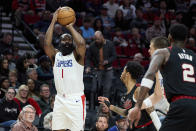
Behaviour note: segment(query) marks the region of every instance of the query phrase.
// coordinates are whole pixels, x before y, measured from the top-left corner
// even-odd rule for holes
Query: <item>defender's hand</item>
[[[131,123],[130,124],[131,129],[133,124],[135,125],[133,126],[137,126],[137,125],[140,119],[141,115],[141,109],[136,106],[135,107],[129,110],[128,113],[128,117]]]

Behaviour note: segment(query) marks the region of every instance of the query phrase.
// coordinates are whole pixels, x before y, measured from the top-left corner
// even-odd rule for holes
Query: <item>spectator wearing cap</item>
[[[45,55],[41,57],[40,57],[39,61],[39,65],[37,69],[38,79],[43,82],[45,82],[49,81],[53,79],[53,75],[51,63],[49,58],[47,57],[49,56],[45,56]]]
[[[105,6],[108,10],[107,11],[108,15],[110,18],[114,18],[116,10],[120,7],[119,6],[115,1],[116,0],[108,0],[107,2],[102,5]]]
[[[83,26],[80,27],[80,28],[82,31],[82,35],[83,37],[88,43],[92,41],[94,34],[95,33],[93,28],[91,26],[91,20],[89,18],[85,18],[83,22]]]
[[[160,17],[156,16],[154,18],[154,23],[151,28],[150,26],[146,31],[146,38],[149,42],[152,38],[159,36],[165,36],[166,35],[166,31],[165,27],[161,24],[161,20],[162,21]]]
[[[116,125],[108,129],[108,131],[127,131],[129,126],[129,123],[127,118],[125,117],[123,117],[119,115],[117,115],[116,118]]]

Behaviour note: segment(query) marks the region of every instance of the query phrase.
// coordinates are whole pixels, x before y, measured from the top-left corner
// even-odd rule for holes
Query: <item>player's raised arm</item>
[[[53,63],[54,63],[54,59],[57,52],[53,45],[52,46],[52,42],[53,34],[54,26],[57,20],[57,14],[59,9],[57,9],[53,15],[53,18],[49,27],[46,33],[44,43],[44,50],[47,56],[49,56],[49,57],[52,62]]]
[[[77,32],[73,26],[75,22],[74,20],[74,22],[66,26],[66,27],[71,33],[74,41],[76,45],[76,49],[75,51],[76,55],[79,55],[79,59],[80,58],[78,62],[80,63],[78,64],[84,65],[85,54],[86,50],[86,46],[84,38],[81,36],[79,32]]]
[[[150,65],[143,79],[142,80],[141,84],[141,88],[139,92],[139,95],[135,107],[129,110],[129,118],[133,124],[134,122],[136,127],[140,119],[141,115],[141,108],[144,98],[145,100],[146,95],[152,87],[152,86],[154,82],[153,82],[155,75],[155,74],[162,65],[165,64],[169,57],[169,53],[168,49],[164,48],[165,49],[160,49],[155,52],[150,63]]]

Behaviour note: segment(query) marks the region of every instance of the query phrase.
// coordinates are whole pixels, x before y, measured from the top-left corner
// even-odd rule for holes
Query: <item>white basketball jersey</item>
[[[83,93],[84,89],[83,78],[83,74],[84,68],[82,65],[78,64],[76,60],[75,59],[73,51],[70,55],[63,56],[61,52],[58,52],[55,57],[55,62],[53,67],[54,79],[57,92],[57,94],[62,95],[67,94],[71,95],[72,94]]]

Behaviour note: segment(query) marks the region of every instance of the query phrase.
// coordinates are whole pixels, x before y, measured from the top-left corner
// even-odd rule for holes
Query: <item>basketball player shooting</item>
[[[188,33],[187,29],[184,25],[180,24],[176,24],[171,26],[169,33],[168,39],[171,43],[171,47],[156,50],[152,57],[152,59],[149,68],[141,82],[141,87],[142,87],[140,91],[138,100],[134,108],[129,110],[129,118],[136,126],[141,116],[141,107],[144,99],[147,93],[153,85],[153,81],[156,71],[160,70],[163,77],[163,83],[165,90],[166,98],[170,104],[170,108],[164,121],[161,127],[160,131],[196,131],[196,123],[195,125],[196,117],[196,76],[195,72],[196,68],[196,55],[191,50],[185,49],[185,44]]]
[[[73,26],[75,22],[65,26],[69,30],[71,34],[63,34],[60,39],[61,39],[59,46],[59,50],[55,49],[52,44],[54,26],[56,22],[59,9],[54,13],[50,26],[47,31],[45,36],[44,51],[49,57],[52,62],[53,66],[54,79],[57,92],[54,105],[53,113],[52,126],[52,130],[59,131],[64,131],[68,129],[72,131],[80,131],[84,130],[84,123],[86,114],[85,105],[84,87],[83,80],[84,61],[86,48],[85,41],[79,33],[75,30]]]

